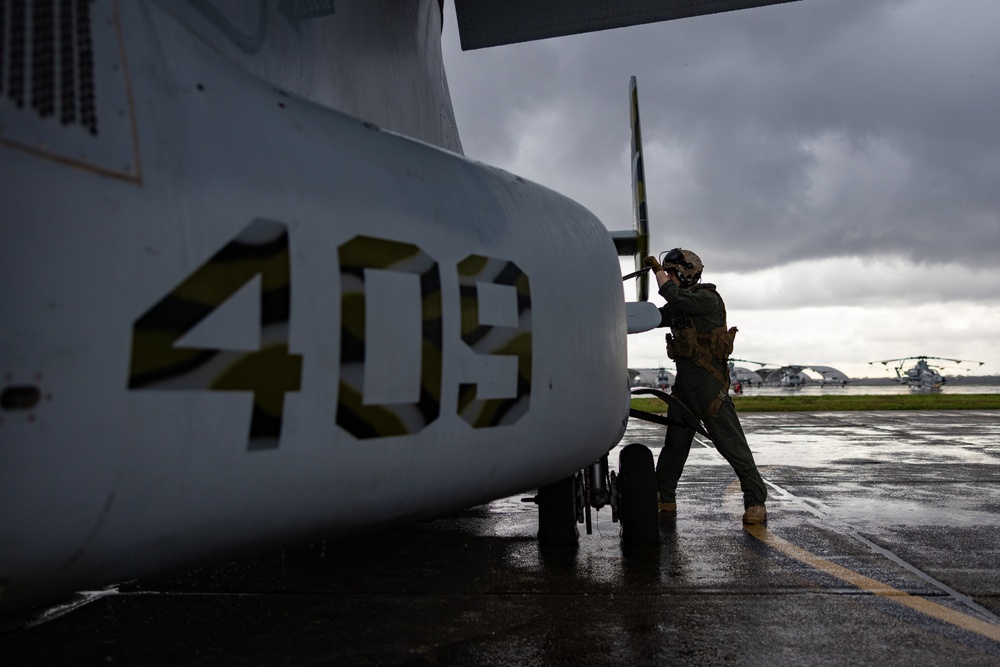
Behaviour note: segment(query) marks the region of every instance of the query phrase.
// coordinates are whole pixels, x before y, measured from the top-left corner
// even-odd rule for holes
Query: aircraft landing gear
[[[575,544],[579,534],[577,527],[578,515],[582,509],[582,474],[575,475],[538,489],[537,495],[532,498],[522,498],[523,502],[534,502],[538,506],[539,518],[538,540],[540,544],[551,545],[560,545]]]
[[[658,508],[657,504],[655,467],[651,451],[645,445],[634,443],[623,448],[620,455],[620,474],[617,480],[619,505],[618,512],[622,527],[622,541],[631,544],[659,544]]]
[[[539,509],[538,543],[549,545],[575,544],[579,535],[578,523],[586,523],[586,534],[592,534],[591,508],[599,510],[606,505],[611,505],[613,522],[622,522],[621,535],[623,542],[630,544],[658,544],[659,536],[655,468],[651,451],[643,444],[633,443],[623,448],[619,458],[619,472],[609,471],[608,456],[604,456],[582,472],[539,489],[536,496],[521,500],[536,503]]]

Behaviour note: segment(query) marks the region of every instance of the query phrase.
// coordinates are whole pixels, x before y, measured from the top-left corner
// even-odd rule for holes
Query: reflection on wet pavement
[[[910,664],[1000,665],[1000,424],[995,412],[750,414],[740,416],[770,492],[767,529],[744,530],[739,520],[743,505],[731,468],[707,442],[693,447],[679,490],[677,518],[661,521],[659,546],[623,546],[608,508],[593,514],[593,532],[571,547],[543,548],[536,541],[537,509],[520,499],[533,490],[439,519],[387,530],[340,542],[318,542],[260,557],[121,585],[119,589],[56,619],[0,636],[1,664],[192,664],[251,663],[540,665],[559,664]],[[622,443],[642,442],[658,453],[663,427],[631,424]],[[619,447],[609,455],[614,469]]]

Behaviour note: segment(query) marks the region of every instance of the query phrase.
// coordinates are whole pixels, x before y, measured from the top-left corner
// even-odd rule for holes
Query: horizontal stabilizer
[[[455,0],[462,49],[467,50],[648,23],[790,2],[796,0],[617,0],[506,0],[502,2],[491,2],[479,0]]]
[[[627,330],[629,334],[648,331],[659,326],[663,317],[656,305],[648,301],[639,301],[637,302],[626,302]]]

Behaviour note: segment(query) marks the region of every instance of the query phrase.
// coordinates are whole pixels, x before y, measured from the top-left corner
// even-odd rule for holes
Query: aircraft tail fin
[[[629,99],[630,104],[632,185],[633,209],[633,225],[636,232],[637,247],[634,256],[636,270],[641,269],[643,260],[649,253],[649,232],[644,169],[636,76],[631,76],[630,81]],[[637,300],[646,301],[649,297],[649,273],[645,272],[637,278],[636,286]]]
[[[630,81],[629,94],[631,137],[631,172],[633,211],[633,229],[628,231],[614,232],[612,234],[619,256],[633,255],[634,259],[635,272],[627,275],[626,278],[636,277],[636,297],[638,301],[647,301],[649,297],[649,273],[641,262],[649,253],[649,232],[641,135],[636,76],[631,76]]]

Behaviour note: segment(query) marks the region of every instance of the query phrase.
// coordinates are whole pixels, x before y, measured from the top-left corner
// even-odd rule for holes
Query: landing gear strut
[[[579,533],[577,528],[579,503],[578,496],[582,494],[582,474],[575,475],[538,489],[538,494],[533,498],[526,498],[522,501],[537,503],[539,513],[539,522],[538,539],[541,544],[556,545],[575,544]]]

